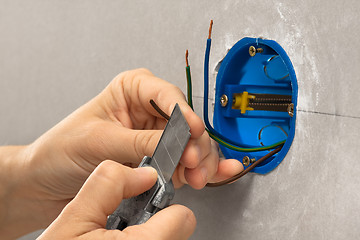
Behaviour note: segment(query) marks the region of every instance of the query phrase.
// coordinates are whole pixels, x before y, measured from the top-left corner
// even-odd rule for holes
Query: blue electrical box
[[[244,146],[252,147],[267,146],[281,141],[286,140],[280,152],[266,160],[254,168],[253,172],[264,174],[270,172],[283,160],[291,145],[294,138],[298,89],[296,75],[290,59],[282,47],[276,41],[257,38],[243,38],[233,46],[222,61],[216,80],[215,104],[213,122],[215,131]],[[252,162],[267,154],[270,150],[248,153],[235,151],[220,145],[222,151],[226,158],[234,158],[240,161],[247,157]]]

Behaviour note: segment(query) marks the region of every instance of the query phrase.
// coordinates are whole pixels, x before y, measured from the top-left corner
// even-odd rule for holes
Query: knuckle
[[[106,160],[102,161],[99,165],[99,168],[104,169],[104,170],[116,168],[118,165],[117,163],[111,160]]]
[[[138,131],[135,135],[133,144],[133,148],[135,151],[137,158],[139,159],[141,158],[143,154],[142,145],[142,135],[143,135],[141,131]]]
[[[130,71],[126,71],[119,73],[111,82],[111,84],[113,84],[117,85],[125,79],[129,72]]]
[[[125,180],[127,179],[128,175],[124,167],[120,164],[116,162],[110,160],[106,160],[102,162],[101,162],[92,174],[91,178],[93,179],[92,181],[105,187],[109,189],[117,189],[121,184],[123,188],[124,187],[123,185]]]
[[[117,163],[111,160],[105,160],[101,162],[94,173],[96,176],[101,177],[105,177],[111,179],[113,178],[113,176],[121,176],[122,168],[121,170],[120,164]]]
[[[139,69],[135,69],[132,71],[136,71],[136,72],[148,75],[153,75],[151,71],[149,69],[145,68],[137,68]]]
[[[181,89],[177,86],[170,83],[169,82],[168,91],[166,91],[166,93],[170,93],[170,94],[175,96],[178,97],[185,99],[185,96]],[[166,97],[168,97],[167,95]]]
[[[136,69],[132,70],[128,70],[120,73],[113,79],[112,83],[116,85],[120,85],[124,83],[122,82],[131,81],[135,78],[135,76],[139,75],[139,73],[144,72],[144,70]]]
[[[142,76],[147,75],[145,76],[151,75],[151,76],[153,75],[150,70],[149,70],[145,68],[138,68],[140,69],[136,69],[125,71],[119,74],[115,79],[121,79],[126,81],[135,79],[138,76]]]
[[[143,158],[145,156],[150,156],[154,150],[155,146],[154,143],[155,143],[160,139],[157,139],[157,132],[155,131],[146,131],[142,130],[144,131],[138,131],[134,139],[134,147],[136,154],[139,159]]]

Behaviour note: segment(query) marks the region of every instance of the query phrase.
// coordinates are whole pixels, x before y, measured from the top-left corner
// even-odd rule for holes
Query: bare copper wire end
[[[186,67],[189,67],[188,58],[188,50],[186,50],[185,58],[186,60]]]
[[[212,29],[213,24],[213,20],[210,21],[209,34],[208,39],[212,38],[211,37]]]

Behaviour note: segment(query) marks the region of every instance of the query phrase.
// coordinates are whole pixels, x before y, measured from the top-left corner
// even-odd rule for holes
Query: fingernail
[[[204,167],[200,169],[201,174],[203,178],[204,182],[207,182],[207,169]]]

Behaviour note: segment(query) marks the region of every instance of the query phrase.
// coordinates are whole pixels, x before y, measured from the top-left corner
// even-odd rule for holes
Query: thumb
[[[106,160],[101,163],[88,178],[79,192],[75,197],[63,210],[59,216],[46,230],[39,239],[72,239],[92,232],[102,234],[106,224],[107,218],[117,207],[123,198],[127,198],[141,194],[155,184],[157,177],[156,169],[146,167],[133,169],[124,166],[113,161]],[[108,231],[112,234],[117,232]]]
[[[113,212],[124,198],[129,198],[140,194],[151,188],[155,183],[157,178],[157,174],[155,169],[148,167],[132,169],[112,161],[107,160],[102,162],[89,177],[77,195],[73,200],[64,210],[64,213],[70,212],[72,216],[76,216],[77,221],[98,223],[101,227],[105,227],[107,216]]]
[[[127,239],[145,239],[168,240],[168,239],[175,240],[183,240],[187,239],[191,236],[195,229],[196,225],[196,220],[194,215],[192,211],[186,207],[181,205],[173,205],[166,208],[157,213],[153,216],[145,223],[141,225],[130,226],[123,230],[123,233],[127,234],[129,238]]]

